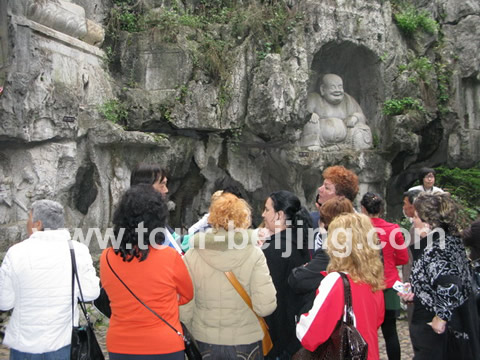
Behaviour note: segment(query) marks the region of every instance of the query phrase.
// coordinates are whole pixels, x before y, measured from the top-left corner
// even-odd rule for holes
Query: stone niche
[[[381,113],[381,105],[384,101],[384,94],[385,90],[383,80],[382,64],[377,55],[367,47],[355,44],[349,41],[342,42],[330,42],[322,45],[314,55],[311,65],[311,72],[307,94],[319,93],[322,78],[323,74],[335,74],[342,77],[344,92],[352,97],[360,106],[366,119],[366,123],[374,135],[380,136],[383,125],[383,117]],[[293,183],[301,185],[295,191],[305,195],[304,199],[308,205],[312,203],[318,187],[322,182],[321,174],[326,167],[334,165],[343,165],[352,170],[359,176],[360,192],[357,202],[365,192],[372,191],[385,195],[386,184],[391,174],[391,166],[381,155],[372,139],[371,145],[363,148],[352,146],[348,140],[348,134],[346,139],[335,144],[328,143],[319,147],[307,146],[302,142],[310,124],[314,124],[316,114],[312,113],[311,117],[303,129],[299,146],[289,151],[286,157],[292,166],[296,168],[297,178]],[[323,123],[319,122],[320,132],[324,132]],[[307,99],[307,108],[309,103]]]
[[[339,75],[343,80],[344,90],[356,100],[362,108],[367,119],[367,123],[370,127],[373,133],[382,128],[381,124],[382,118],[380,105],[384,100],[384,84],[380,65],[381,63],[377,55],[366,47],[362,46],[347,41],[345,42],[331,42],[324,45],[319,50],[314,56],[311,67],[311,75],[308,93],[314,92],[318,93],[322,74],[331,73]]]

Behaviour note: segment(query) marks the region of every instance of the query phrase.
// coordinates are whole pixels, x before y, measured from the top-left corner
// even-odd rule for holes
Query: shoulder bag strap
[[[257,314],[256,313],[253,308],[252,302],[248,294],[240,283],[236,277],[233,272],[229,271],[230,272],[224,272],[227,278],[231,283],[235,289],[249,307],[256,316],[264,332],[268,332],[268,327],[263,317],[261,317]]]
[[[352,300],[350,283],[346,274],[342,272],[339,272],[340,276],[342,277],[344,288],[345,307],[344,320],[348,325],[352,325],[355,326],[355,320],[353,311]]]
[[[86,305],[84,303],[84,299],[79,279],[78,274],[74,249],[73,245],[72,240],[68,240],[70,251],[72,267],[72,323],[73,327],[74,309],[74,297],[75,277],[79,288],[80,296],[78,304],[79,304],[82,311],[87,321],[87,324],[90,325],[90,319],[86,309]]]
[[[152,313],[174,331],[175,331],[178,336],[182,337],[184,341],[188,340],[177,330],[168,322],[161,316],[142,301],[126,284],[119,276],[114,270],[111,265],[108,258],[108,255],[111,249],[108,249],[106,255],[106,260],[109,267],[112,272],[116,277],[130,293],[135,299],[139,302],[148,310]]]
[[[72,328],[74,325],[74,292],[75,278],[76,268],[74,258],[74,252],[72,247],[70,247],[71,262],[72,268],[72,272],[71,270],[72,275],[71,290],[71,310]]]

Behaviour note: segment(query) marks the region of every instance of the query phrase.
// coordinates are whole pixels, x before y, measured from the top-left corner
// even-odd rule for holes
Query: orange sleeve
[[[191,301],[193,298],[194,293],[192,281],[187,268],[185,264],[180,255],[176,254],[174,265],[174,280],[176,284],[177,293],[179,294],[179,305],[185,304]]]

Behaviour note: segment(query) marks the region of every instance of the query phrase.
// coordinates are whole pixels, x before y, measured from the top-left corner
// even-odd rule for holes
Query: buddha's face
[[[320,93],[326,100],[328,102],[335,105],[341,103],[344,97],[343,83],[342,79],[338,76],[334,75],[326,75],[323,80],[323,82],[320,88]]]

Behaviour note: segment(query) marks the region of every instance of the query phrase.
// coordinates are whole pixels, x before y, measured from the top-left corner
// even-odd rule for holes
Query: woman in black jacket
[[[428,225],[427,233],[412,250],[413,258],[412,272],[410,276],[412,292],[405,295],[398,293],[403,299],[414,303],[414,309],[410,331],[411,338],[416,360],[429,359],[477,359],[480,352],[478,340],[478,319],[474,295],[472,289],[472,277],[464,246],[458,234],[456,224],[458,209],[453,199],[447,193],[437,194],[421,193],[414,202],[415,211],[414,222],[415,229]],[[449,352],[449,346],[452,338],[461,343],[460,347],[454,347],[454,358]]]
[[[326,271],[329,261],[329,257],[322,246],[315,251],[311,260],[306,264],[294,268],[288,279],[289,286],[298,294],[302,296],[302,306],[298,315],[308,312],[312,307],[316,295],[316,291],[325,276],[321,272]],[[325,239],[327,234],[328,226],[334,218],[343,213],[354,213],[354,209],[351,201],[343,196],[337,196],[327,201],[319,208],[320,218],[320,228],[322,231],[317,232],[317,236],[321,236]],[[322,241],[315,241],[315,243],[322,243]]]
[[[265,203],[265,207],[262,215],[266,229],[270,232],[270,237],[266,239],[262,247],[264,252],[273,282],[277,292],[277,309],[273,314],[265,318],[268,325],[274,347],[265,359],[289,359],[301,347],[295,332],[295,316],[298,312],[302,304],[302,298],[295,294],[288,286],[287,279],[292,269],[309,261],[308,240],[309,231],[312,227],[310,216],[308,212],[301,204],[297,196],[290,192],[282,190],[271,194]]]

